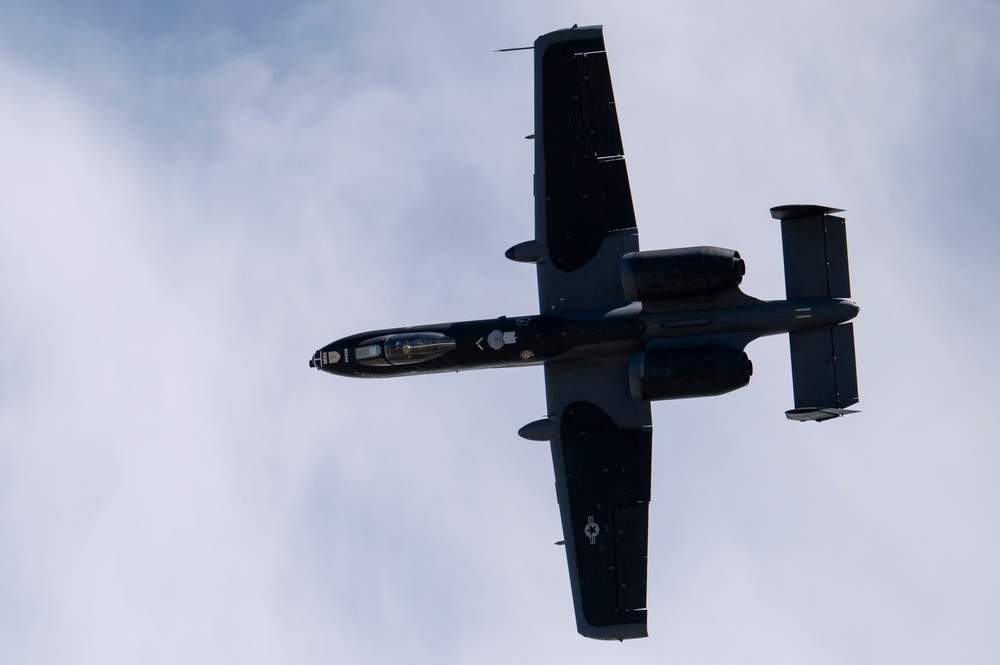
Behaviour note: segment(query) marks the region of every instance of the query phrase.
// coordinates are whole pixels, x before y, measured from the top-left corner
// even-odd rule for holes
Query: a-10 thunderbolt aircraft
[[[740,291],[746,265],[737,251],[709,246],[641,252],[601,26],[568,28],[540,36],[535,42],[535,238],[509,248],[507,258],[536,265],[540,314],[372,331],[345,337],[316,351],[309,365],[329,373],[355,377],[378,377],[543,364],[548,416],[521,428],[521,437],[550,442],[578,632],[587,637],[619,640],[646,636],[647,534],[651,479],[651,401],[719,395],[748,385],[753,369],[744,347],[759,336],[789,333],[795,408],[785,412],[791,420],[820,421],[847,414],[858,400],[853,328],[849,322],[860,310],[850,297],[845,223],[838,210],[816,205],[784,205],[770,211],[780,221],[787,299],[763,302]]]

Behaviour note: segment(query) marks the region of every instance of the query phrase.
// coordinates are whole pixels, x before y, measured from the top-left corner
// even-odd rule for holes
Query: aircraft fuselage
[[[573,319],[548,315],[499,318],[370,331],[346,337],[318,349],[310,361],[310,366],[334,374],[369,378],[541,364],[549,360],[625,356],[651,349],[696,348],[739,340],[744,344],[761,336],[828,327],[853,319],[859,310],[855,303],[847,299],[808,299],[761,301],[746,297],[746,301],[739,305],[676,309],[662,312],[647,312],[637,302],[596,319]]]

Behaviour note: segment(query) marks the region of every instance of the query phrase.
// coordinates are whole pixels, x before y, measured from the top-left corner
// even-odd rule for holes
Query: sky
[[[994,431],[1000,364],[995,348],[1000,149],[1000,4],[975,0],[595,2],[582,0],[481,2],[78,2],[4,0],[0,2],[0,663],[510,663],[995,663],[1000,655],[1000,456]],[[533,269],[504,259],[505,249],[532,236],[532,68],[530,52],[492,53],[573,24],[603,24],[643,249],[711,245],[738,249],[749,264],[743,290],[762,299],[783,297],[780,236],[768,207],[811,202],[847,209],[862,414],[817,425],[786,421],[792,399],[787,341],[775,336],[747,347],[756,371],[749,387],[719,398],[655,403],[648,598],[649,639],[603,644],[576,635],[548,445],[521,440],[515,431],[546,412],[541,368],[363,381],[325,375],[306,367],[315,348],[367,329],[538,312]]]

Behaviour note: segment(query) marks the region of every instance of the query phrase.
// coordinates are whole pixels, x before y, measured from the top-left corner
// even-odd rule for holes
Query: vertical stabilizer
[[[808,298],[851,298],[848,261],[845,219],[832,214],[843,210],[813,205],[787,205],[771,208],[772,217],[781,221],[786,293],[787,299]]]
[[[845,408],[859,402],[853,324],[847,323],[842,325],[789,333],[795,409],[786,412],[787,418],[795,420],[823,420],[855,412]]]

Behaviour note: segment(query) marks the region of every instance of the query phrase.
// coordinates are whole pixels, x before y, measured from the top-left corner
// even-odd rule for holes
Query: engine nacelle
[[[737,251],[715,247],[703,246],[697,247],[626,253],[622,258],[621,275],[625,297],[633,301],[653,301],[687,297],[712,295],[740,285],[746,270],[745,264]]]
[[[698,348],[658,349],[635,354],[630,360],[629,367],[630,392],[634,398],[650,401],[721,395],[748,385],[753,370],[752,363],[744,351],[723,347],[703,347]]]

